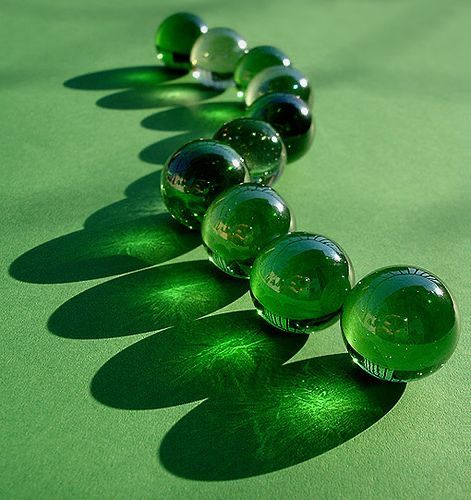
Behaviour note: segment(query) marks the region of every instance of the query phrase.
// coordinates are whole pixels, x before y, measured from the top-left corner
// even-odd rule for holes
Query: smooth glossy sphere
[[[214,139],[218,140],[230,146],[238,152],[245,160],[249,173],[252,182],[268,185],[272,185],[281,174],[286,163],[286,150],[281,138],[271,125],[262,121],[249,118],[239,118],[223,125],[215,134]]]
[[[155,44],[157,52],[157,58],[166,66],[173,68],[189,70],[191,68],[190,55],[193,46],[198,37],[208,31],[206,24],[197,16],[187,13],[177,13],[165,19],[159,26],[156,32],[155,39]]]
[[[251,49],[244,55],[240,59],[235,70],[234,77],[235,82],[238,89],[245,91],[251,80],[260,72],[267,68],[276,66],[287,67],[291,66],[291,61],[285,53],[275,47],[269,46],[259,46]]]
[[[247,43],[239,34],[232,30],[227,28],[213,28],[198,38],[193,47],[191,53],[191,60],[193,67],[193,76],[203,84],[210,87],[223,89],[228,87],[233,84],[234,71],[239,60],[246,53],[247,47]]]
[[[353,283],[353,269],[347,256],[335,242],[322,236],[301,232],[295,232],[273,241],[255,260],[250,277],[250,284],[252,299],[261,316],[269,323],[283,331],[298,333],[311,333],[326,327],[336,320],[346,297]]]
[[[311,145],[314,137],[314,125],[311,113],[306,103],[296,96],[290,94],[276,93],[271,93],[259,97],[250,107],[248,111],[248,116],[252,118],[263,120],[271,124],[280,135],[286,147],[288,162],[295,161],[307,152]]]
[[[292,94],[302,99],[305,103],[312,104],[313,98],[312,89],[306,76],[297,69],[290,67],[269,67],[260,72],[250,81],[245,94],[245,102],[248,107],[260,96],[272,93],[281,93]]]
[[[192,229],[198,228],[208,207],[217,196],[228,188],[248,180],[248,173],[243,159],[238,153],[228,146],[213,140],[196,140],[185,145],[172,155],[162,170],[161,181],[161,191],[164,202],[170,214],[181,223]]]
[[[424,270],[413,267],[390,267],[375,271],[364,278],[353,288],[344,305],[341,318],[342,331],[347,349],[355,362],[366,371],[372,375],[383,380],[405,382],[424,377],[438,370],[451,356],[457,344],[459,333],[459,320],[456,306],[450,293],[440,279]]]
[[[291,214],[285,202],[271,187],[254,184],[244,184],[234,187],[220,195],[210,206],[204,218],[202,225],[202,238],[210,259],[215,265],[228,274],[243,278],[248,278],[254,260],[262,248],[275,238],[288,233],[291,225]]]

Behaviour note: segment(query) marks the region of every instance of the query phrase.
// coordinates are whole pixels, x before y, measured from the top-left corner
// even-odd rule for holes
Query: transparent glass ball
[[[258,46],[251,49],[244,55],[240,59],[235,71],[234,78],[237,88],[242,91],[245,91],[251,80],[260,72],[269,67],[278,66],[287,67],[291,65],[291,61],[286,54],[277,48],[272,46]]]
[[[264,95],[272,93],[279,93],[292,94],[299,97],[307,104],[312,105],[313,99],[313,93],[308,78],[298,70],[291,67],[276,66],[267,68],[257,74],[250,82],[245,93],[245,102],[248,107],[258,98]]]
[[[216,197],[230,187],[248,181],[248,172],[244,160],[238,153],[228,146],[217,141],[200,139],[187,143],[173,154],[166,163],[161,173],[161,194],[167,209],[172,216],[182,224],[191,229],[199,228],[207,209]]]
[[[357,364],[364,370],[375,377],[384,380],[396,382],[407,382],[422,378],[435,372],[450,358],[457,344],[459,333],[459,317],[456,305],[448,289],[440,279],[427,271],[416,267],[399,266],[380,269],[368,275],[357,283],[345,301],[341,316],[341,327],[347,350]]]
[[[347,255],[335,242],[323,236],[302,232],[292,232],[273,241],[258,255],[253,265],[250,277],[250,286],[252,299],[261,317],[280,330],[295,333],[311,333],[324,328],[336,320],[353,283],[353,268]]]
[[[199,36],[207,32],[208,28],[201,18],[189,13],[176,13],[164,19],[155,32],[155,45],[157,53],[157,59],[164,65],[171,68],[188,70],[191,68],[190,55],[192,47]]]
[[[283,93],[271,93],[260,96],[249,108],[248,113],[249,117],[261,120],[269,123],[280,135],[286,147],[288,162],[296,161],[308,151],[314,139],[315,129],[312,115],[307,104],[301,99],[295,95]]]
[[[262,249],[272,240],[287,233],[293,225],[290,210],[285,202],[276,191],[269,187],[251,183],[246,183],[231,188],[218,196],[208,209],[204,217],[202,225],[202,238],[210,259],[221,270],[230,275],[248,279],[253,262]]]
[[[240,59],[247,51],[247,42],[236,32],[227,28],[212,28],[198,38],[193,46],[190,57],[193,68],[193,76],[203,84],[212,88],[223,89],[233,85],[234,71]]]
[[[271,185],[276,181],[283,171],[287,161],[286,150],[282,140],[280,136],[272,126],[266,122],[250,118],[238,118],[223,125],[215,134],[214,139],[224,143],[236,150],[244,159],[248,170],[251,181],[260,184]]]

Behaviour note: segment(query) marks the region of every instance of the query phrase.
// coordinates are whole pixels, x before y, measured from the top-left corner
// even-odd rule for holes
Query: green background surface
[[[471,198],[469,29],[471,6],[467,0],[246,1],[92,1],[2,0],[0,8],[2,57],[0,62],[1,190],[1,373],[0,496],[9,498],[465,498],[470,491],[469,460],[469,347]],[[67,237],[18,263],[9,274],[10,265],[21,255],[39,245],[83,229],[84,221],[92,214],[111,205],[121,214],[140,215],[141,202],[157,203],[159,165],[149,163],[149,145],[156,164],[192,134],[208,133],[219,108],[206,104],[235,100],[232,90],[218,97],[190,87],[128,92],[126,88],[83,90],[64,87],[64,82],[87,73],[154,64],[153,34],[158,22],[177,9],[196,12],[211,26],[227,25],[243,33],[251,46],[274,43],[284,50],[311,79],[316,92],[315,113],[318,130],[312,151],[288,168],[276,188],[295,212],[299,229],[320,233],[337,241],[350,254],[358,278],[379,267],[396,264],[418,265],[439,275],[453,291],[462,313],[462,337],[453,359],[434,376],[408,386],[392,410],[355,437],[295,465],[237,479],[217,481],[186,477],[160,461],[158,451],[168,432],[205,398],[204,394],[174,406],[140,409],[115,409],[95,399],[90,384],[103,365],[126,348],[175,322],[184,338],[196,327],[184,318],[253,308],[247,293],[210,275],[204,265],[183,265],[130,277],[115,295],[115,309],[108,310],[106,295],[100,292],[114,264],[117,272],[155,259],[151,230],[128,232],[97,244],[111,219],[109,209],[94,219],[94,231]],[[311,337],[289,362],[344,352],[338,323]],[[142,260],[94,261],[84,268],[66,261],[74,253],[94,256],[98,245],[108,256],[117,251],[132,256],[140,236]],[[189,237],[172,259],[164,264],[205,259],[204,249]],[[153,303],[153,272],[168,289],[150,322],[145,306]],[[297,431],[308,440],[317,433],[314,417],[301,419]],[[160,131],[141,126],[143,119],[169,111],[150,120]],[[211,440],[202,420],[194,432]],[[60,306],[91,288],[83,301]],[[188,289],[171,287],[186,280],[196,280]],[[140,178],[133,192],[126,198],[124,190]],[[147,301],[140,296],[142,283],[148,284]],[[195,454],[195,467],[208,460]],[[178,105],[190,106],[187,110],[171,111]],[[293,426],[285,425],[287,442]],[[178,346],[167,351],[177,357]]]

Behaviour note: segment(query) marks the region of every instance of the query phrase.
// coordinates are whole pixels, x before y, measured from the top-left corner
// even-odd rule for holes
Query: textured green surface
[[[425,270],[402,266],[382,269],[369,274],[357,284],[347,298],[342,311],[341,324],[342,331],[347,348],[356,362],[374,375],[387,380],[397,380],[405,382],[430,375],[443,366],[455,349],[459,336],[459,313],[449,292],[441,280]]]
[[[99,1],[3,0],[0,5],[1,72],[1,207],[2,302],[0,488],[3,498],[236,498],[417,499],[468,498],[470,488],[468,452],[469,426],[471,271],[469,265],[471,221],[469,52],[470,4],[466,1],[272,1],[262,10],[252,2]],[[463,332],[453,358],[435,375],[407,386],[401,398],[395,387],[378,400],[375,382],[351,379],[338,323],[312,337],[268,383],[252,384],[245,395],[215,398],[207,359],[242,358],[252,340],[251,328],[220,337],[232,323],[221,313],[253,309],[249,295],[236,287],[220,295],[216,272],[201,264],[179,266],[175,263],[207,259],[202,246],[163,264],[161,271],[142,270],[107,284],[117,267],[108,270],[94,257],[95,239],[124,223],[130,231],[136,218],[160,212],[158,168],[177,147],[200,134],[209,137],[239,109],[220,102],[236,100],[231,92],[217,97],[160,72],[155,78],[166,79],[165,88],[148,87],[149,72],[132,69],[155,62],[153,35],[158,22],[178,9],[197,13],[211,26],[228,25],[245,35],[250,45],[277,44],[310,79],[316,92],[317,137],[311,152],[287,168],[276,188],[294,211],[299,228],[329,235],[347,250],[359,279],[380,266],[408,263],[433,271],[449,285],[462,312]],[[301,346],[261,340],[254,359],[283,363]],[[8,266],[19,256],[46,242],[53,247],[35,266],[30,258],[15,273],[24,283],[8,275]],[[90,248],[93,266],[67,267],[67,244],[80,232],[72,247],[81,256]],[[133,297],[146,286],[165,297],[162,307],[149,310],[145,298]],[[185,321],[163,284],[184,290]],[[211,338],[201,339],[209,327],[188,321],[196,315],[211,313],[215,316]],[[175,373],[193,377],[191,385],[176,385]],[[109,70],[113,72],[80,79],[64,88],[65,80]],[[132,257],[136,239],[122,245]],[[176,324],[166,332],[153,333],[168,324]],[[199,275],[195,285],[184,280]],[[280,401],[286,402],[275,420]],[[205,481],[225,477],[225,482]]]

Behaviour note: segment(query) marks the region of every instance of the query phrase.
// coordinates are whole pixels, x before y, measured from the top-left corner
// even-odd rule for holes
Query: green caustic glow
[[[200,134],[210,136],[215,133],[222,124],[235,119],[243,115],[244,111],[243,106],[238,102],[209,102],[196,104],[189,106],[180,107],[158,112],[144,119],[141,124],[145,128],[153,130],[172,131],[198,131]]]
[[[243,110],[239,103],[227,102],[223,102],[219,103],[209,103],[201,108],[201,113],[199,117],[201,119],[206,120],[211,123],[212,126],[218,126],[231,120],[241,116],[243,114]]]
[[[311,359],[285,365],[264,375],[254,378],[250,385],[239,384],[235,390],[227,389],[225,394],[210,399],[194,409],[174,426],[164,438],[159,453],[162,464],[172,473],[185,478],[200,480],[225,480],[242,478],[274,471],[288,467],[321,454],[341,444],[365,430],[386,414],[396,403],[403,393],[404,384],[388,384],[368,377],[355,368],[347,354],[341,354]]]
[[[217,96],[219,92],[196,83],[190,82],[182,82],[178,83],[170,83],[163,85],[156,85],[150,88],[140,89],[142,88],[128,90],[103,97],[96,102],[99,107],[110,109],[148,109],[165,107],[190,105],[190,104]]]
[[[91,288],[67,301],[53,313],[49,321],[49,329],[56,335],[71,338],[103,338],[121,336],[158,330],[180,323],[184,323],[213,312],[229,304],[246,292],[247,288],[244,283],[236,280],[229,281],[207,261],[191,261],[187,262],[156,267],[133,273],[117,278]]]
[[[85,90],[109,90],[126,88],[145,89],[180,77],[185,73],[174,69],[152,66],[142,66],[138,67],[120,68],[86,74],[68,80],[63,84],[69,88]]]
[[[230,275],[248,279],[253,262],[262,249],[272,240],[289,232],[292,224],[292,218],[288,207],[283,199],[271,187],[250,183],[240,185],[235,186],[224,192],[210,205],[203,220],[201,233],[205,247],[212,262],[219,268]]]
[[[459,332],[459,320],[456,306],[447,288],[437,277],[422,269],[404,266],[380,269],[363,278],[353,289],[346,299],[342,313],[341,326],[347,349],[353,358],[364,370],[377,377],[393,381],[408,381],[424,377],[438,370],[452,354],[457,344]]]
[[[160,408],[223,395],[230,391],[240,392],[244,386],[250,386],[262,377],[266,379],[269,373],[280,366],[300,349],[306,340],[304,336],[279,336],[258,318],[254,311],[242,311],[215,315],[163,331],[134,344],[118,354],[104,365],[93,379],[91,390],[95,398],[106,405],[119,408],[138,409]]]
[[[14,261],[10,268],[11,275],[19,280],[38,283],[53,283],[85,280],[114,275],[139,269],[164,262],[185,253],[200,244],[200,239],[194,234],[181,227],[167,214],[160,214],[117,224],[112,227],[100,227],[81,230],[52,240],[30,250]]]

